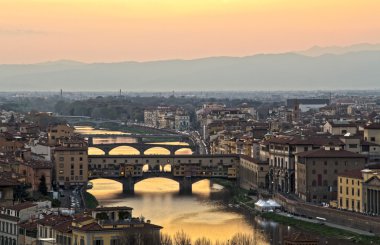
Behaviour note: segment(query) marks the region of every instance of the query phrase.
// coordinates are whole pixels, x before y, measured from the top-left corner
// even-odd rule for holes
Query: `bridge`
[[[162,144],[156,143],[158,144],[150,143],[121,143],[99,144],[94,144],[90,141],[88,144],[89,147],[91,147],[99,149],[103,151],[105,155],[109,155],[110,151],[118,147],[125,146],[131,147],[139,152],[139,155],[144,155],[144,152],[149,149],[157,147],[167,149],[170,153],[170,155],[175,155],[175,154],[177,150],[190,148],[194,153],[198,149],[194,146],[190,145],[178,145]]]
[[[123,184],[123,193],[134,194],[134,185],[139,182],[146,179],[158,177],[171,179],[179,183],[180,193],[192,193],[192,184],[204,179],[221,178],[236,180],[238,179],[239,155],[163,155],[137,156],[114,155],[110,156],[89,156],[89,179],[105,178],[114,180]]]
[[[137,140],[137,142],[141,143],[146,142],[146,139],[152,139],[173,140],[173,139],[177,140],[181,142],[190,142],[189,137],[187,136],[176,134],[130,134],[126,133],[124,134],[82,134],[80,135],[86,138],[87,138],[89,143],[93,143],[93,139],[96,138],[117,138],[122,137],[129,138],[133,138]]]

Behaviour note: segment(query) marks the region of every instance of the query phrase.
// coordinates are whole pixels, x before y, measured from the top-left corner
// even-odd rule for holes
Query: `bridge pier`
[[[133,178],[131,177],[126,177],[128,178],[123,178],[121,182],[122,182],[123,192],[123,193],[133,195],[134,193],[134,188],[135,182]]]
[[[192,183],[193,185],[191,177],[184,177],[183,179],[179,181],[179,184],[180,194],[192,194]]]

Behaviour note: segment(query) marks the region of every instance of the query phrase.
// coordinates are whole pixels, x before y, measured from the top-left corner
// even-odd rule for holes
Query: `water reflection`
[[[142,181],[135,185],[135,196],[126,196],[122,194],[122,186],[117,182],[103,179],[93,180],[94,188],[88,192],[96,196],[102,205],[111,206],[120,206],[124,205],[133,207],[135,216],[143,215],[154,223],[164,226],[163,232],[173,235],[180,230],[184,230],[194,239],[204,236],[208,237],[214,241],[228,239],[236,233],[254,234],[258,238],[259,244],[269,244],[264,234],[259,230],[255,230],[246,220],[243,214],[238,213],[231,210],[227,211],[222,201],[225,194],[222,187],[212,183],[208,180],[203,180],[198,182],[193,185],[193,195],[189,196],[183,196],[178,194],[179,188],[179,184],[172,180],[160,178],[155,178]]]

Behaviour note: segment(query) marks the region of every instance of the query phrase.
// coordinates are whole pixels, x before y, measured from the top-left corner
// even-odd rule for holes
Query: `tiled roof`
[[[0,187],[14,186],[18,185],[18,184],[17,180],[8,178],[3,176],[0,176]]]
[[[362,179],[362,174],[361,169],[357,169],[355,170],[347,171],[343,173],[338,174],[338,176],[352,178],[358,179]]]
[[[367,125],[363,128],[368,129],[380,129],[380,123],[373,123],[369,125]]]
[[[27,209],[32,207],[36,207],[38,205],[31,202],[23,202],[25,203],[21,203],[10,206],[4,207],[7,209],[18,211],[20,211],[24,209]]]
[[[19,220],[19,218],[17,217],[4,214],[1,214],[0,212],[0,219],[10,220],[11,221],[18,222]]]
[[[329,150],[321,149],[317,149],[315,150],[302,152],[297,154],[299,157],[314,158],[367,158],[363,155],[344,150]]]
[[[46,226],[53,226],[62,222],[66,222],[66,221],[70,220],[70,223],[71,222],[73,218],[69,216],[57,215],[47,215],[42,219],[38,220],[37,223]]]
[[[248,161],[253,162],[259,165],[267,165],[268,163],[267,161],[259,160],[261,159],[256,159],[246,155],[240,155],[241,158]]]
[[[133,208],[125,206],[118,206],[114,207],[101,207],[93,209],[91,210],[96,211],[101,211],[99,212],[104,211],[104,212],[111,211],[126,210],[133,210]]]

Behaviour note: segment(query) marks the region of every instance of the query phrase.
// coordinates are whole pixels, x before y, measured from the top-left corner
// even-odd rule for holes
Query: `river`
[[[172,180],[160,178],[155,178],[142,181],[135,185],[135,196],[128,196],[122,193],[122,187],[120,183],[111,180],[103,179],[92,180],[93,188],[89,192],[94,195],[103,206],[127,206],[132,207],[134,216],[143,216],[152,223],[160,225],[164,227],[162,232],[170,235],[174,235],[178,231],[184,230],[194,240],[200,237],[207,237],[214,241],[225,241],[230,239],[233,235],[238,233],[249,234],[253,236],[255,240],[255,244],[282,244],[282,239],[291,234],[296,234],[301,232],[291,227],[289,227],[256,217],[239,208],[232,208],[228,206],[229,194],[222,186],[213,183],[208,180],[199,181],[193,185],[193,194],[189,196],[179,195],[179,187],[178,183]],[[351,243],[321,238],[321,242],[338,245]],[[134,154],[133,149],[119,149],[112,154]],[[152,154],[163,154],[162,149],[158,148],[150,152]],[[88,152],[94,154],[102,153],[93,149]],[[191,154],[191,152],[184,152],[180,154]],[[98,133],[110,132],[104,130]],[[171,142],[174,144],[180,143],[178,142]]]

